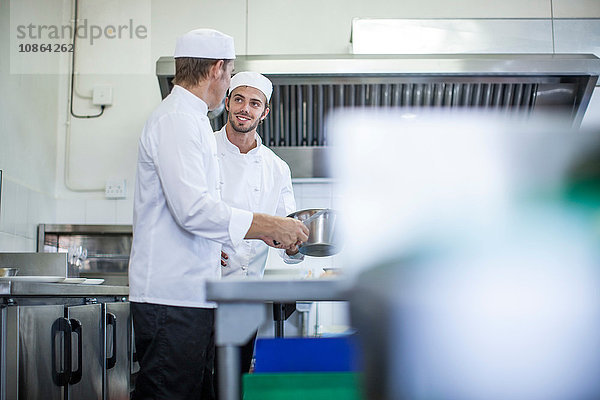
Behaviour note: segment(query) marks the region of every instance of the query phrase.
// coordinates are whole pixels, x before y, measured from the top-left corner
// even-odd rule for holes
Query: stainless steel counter
[[[218,303],[215,321],[215,339],[219,354],[219,382],[221,397],[226,400],[241,400],[240,384],[239,347],[248,341],[266,318],[266,308],[269,303],[293,303],[297,301],[341,301],[346,300],[351,284],[350,280],[339,278],[312,280],[228,280],[210,281],[206,283],[207,299]]]
[[[129,287],[125,286],[94,285],[76,284],[44,283],[22,282],[0,282],[0,296],[25,296],[29,297],[34,296],[70,297],[93,296],[127,296]]]
[[[218,303],[233,302],[274,302],[315,301],[330,301],[345,300],[345,292],[351,287],[348,280],[337,278],[328,278],[330,279],[298,280],[267,279],[261,280],[223,280],[207,282],[206,287],[207,299]]]

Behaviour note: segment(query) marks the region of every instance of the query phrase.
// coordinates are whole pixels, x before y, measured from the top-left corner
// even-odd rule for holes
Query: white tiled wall
[[[0,215],[0,251],[10,251],[29,252],[36,251],[37,225],[41,222],[55,222],[55,206],[56,202],[52,195],[39,192],[21,184],[15,182],[5,175],[2,184]]]
[[[554,18],[600,18],[600,1],[596,0],[552,0]]]

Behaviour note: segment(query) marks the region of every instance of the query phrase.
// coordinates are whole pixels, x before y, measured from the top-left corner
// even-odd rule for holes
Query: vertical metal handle
[[[82,340],[83,342],[82,333],[82,325],[80,321],[76,319],[70,319],[70,323],[72,328],[72,332],[77,333],[77,350],[78,354],[77,355],[77,370],[71,372],[71,376],[69,382],[71,384],[75,384],[81,381],[82,375]]]
[[[72,330],[71,325],[68,319],[63,317],[56,319],[52,326],[52,332],[51,336],[52,344],[52,375],[54,383],[59,386],[67,386],[71,376],[71,336]],[[61,353],[62,357],[62,363],[63,367],[60,371],[57,367],[57,359],[58,361],[57,353],[56,338],[61,331],[63,334],[63,348]]]
[[[106,359],[106,368],[111,369],[116,366],[117,356],[117,320],[115,315],[111,313],[106,313],[106,325],[112,325],[112,353],[111,357]],[[108,353],[108,348],[107,351]]]

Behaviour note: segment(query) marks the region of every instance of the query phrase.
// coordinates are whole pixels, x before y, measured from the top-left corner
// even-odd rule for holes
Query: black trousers
[[[140,369],[137,375],[133,400],[212,400],[216,399],[213,384],[213,370],[215,353],[214,338],[214,309],[169,306],[155,304],[131,302],[131,308],[134,327],[136,351]]]

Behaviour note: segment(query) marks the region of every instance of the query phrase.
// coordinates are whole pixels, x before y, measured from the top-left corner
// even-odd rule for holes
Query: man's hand
[[[298,247],[300,246],[301,242],[296,242],[294,245],[286,249],[286,253],[288,256],[292,256],[297,254],[299,252],[299,248]]]
[[[224,268],[225,267],[227,266],[228,254],[222,251],[221,252],[221,264]]]
[[[255,212],[251,227],[246,235],[246,239],[261,239],[269,246],[282,249],[290,249],[307,240],[310,232],[308,228],[300,221],[292,218],[284,217],[272,216]]]

